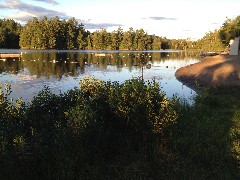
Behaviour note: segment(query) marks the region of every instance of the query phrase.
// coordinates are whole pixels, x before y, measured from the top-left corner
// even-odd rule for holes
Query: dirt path
[[[218,55],[216,56],[212,56],[204,57],[202,61],[198,63],[178,69],[175,74],[176,78],[180,81],[187,84],[187,85],[191,86],[195,84],[206,86],[223,85],[240,85],[240,55],[236,56],[224,55]]]

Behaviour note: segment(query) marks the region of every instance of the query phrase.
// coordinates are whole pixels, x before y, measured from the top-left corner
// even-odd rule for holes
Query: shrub
[[[164,93],[160,92],[159,84],[155,82],[144,82],[139,79],[128,80],[121,84],[117,82],[106,82],[92,78],[87,79],[82,79],[80,83],[81,92],[78,98],[77,106],[70,109],[67,113],[69,119],[68,124],[75,136],[75,142],[78,146],[74,153],[80,157],[85,157],[85,161],[92,165],[97,165],[93,163],[111,163],[121,159],[122,161],[129,162],[139,160],[137,159],[148,160],[152,159],[155,155],[155,148],[161,144],[164,138],[164,133],[167,128],[175,122],[177,116],[175,111],[172,108],[173,102],[167,99]]]

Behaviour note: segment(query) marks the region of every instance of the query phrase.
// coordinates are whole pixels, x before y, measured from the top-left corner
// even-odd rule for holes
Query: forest
[[[124,32],[121,27],[109,33],[106,29],[102,29],[91,32],[85,29],[83,24],[79,22],[74,18],[60,20],[57,16],[49,19],[47,17],[37,18],[35,17],[24,25],[22,25],[10,19],[0,19],[0,48],[12,48],[35,49],[70,49],[93,50],[149,50],[172,49],[185,50],[190,49],[208,51],[225,50],[228,46],[230,39],[240,35],[240,15],[232,19],[227,18],[219,29],[207,33],[200,39],[196,41],[192,41],[190,38],[186,39],[171,39],[154,35],[147,34],[142,28],[135,30],[131,27],[129,30]]]

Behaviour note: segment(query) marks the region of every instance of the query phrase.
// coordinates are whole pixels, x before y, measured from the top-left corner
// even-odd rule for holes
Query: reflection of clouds
[[[30,75],[22,74],[18,74],[17,77],[18,77],[24,81],[29,81],[37,79],[37,75]]]

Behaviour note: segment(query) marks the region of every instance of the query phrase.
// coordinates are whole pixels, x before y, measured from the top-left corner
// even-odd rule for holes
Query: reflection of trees
[[[18,74],[19,70],[23,69],[21,62],[19,59],[9,58],[5,59],[0,60],[0,73],[7,72],[5,73]]]
[[[49,52],[39,52],[29,53],[23,54],[22,58],[13,60],[14,59],[0,60],[0,73],[4,72],[8,72],[13,74],[17,74],[21,70],[25,68],[29,71],[31,75],[35,75],[39,77],[43,76],[48,78],[53,77],[60,79],[64,76],[78,76],[84,73],[87,66],[91,65],[94,69],[98,69],[102,70],[107,69],[109,65],[117,67],[117,71],[121,71],[123,68],[127,67],[130,72],[134,68],[142,68],[142,60],[144,56],[144,65],[151,61],[151,63],[169,60],[179,60],[184,59],[187,57],[196,57],[197,52],[189,52],[185,51],[177,52],[127,52],[107,53],[103,56],[96,56],[95,53],[90,52],[86,53],[60,52],[55,52],[51,51]]]
[[[54,52],[52,52],[46,53],[41,52],[37,53],[23,54],[22,59],[23,64],[25,68],[27,68],[32,75],[37,75],[37,77],[45,76],[45,77],[49,78],[52,76],[57,77],[55,78],[61,79],[62,75],[66,75],[77,76],[78,74],[77,69],[77,65],[74,60],[74,56],[71,54],[61,54]]]

